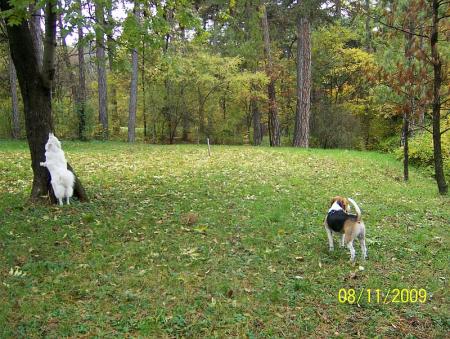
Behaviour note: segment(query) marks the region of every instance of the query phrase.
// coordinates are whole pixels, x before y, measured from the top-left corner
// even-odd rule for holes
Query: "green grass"
[[[445,337],[449,330],[449,242],[450,198],[438,196],[435,182],[413,168],[408,184],[401,181],[402,165],[391,157],[375,153],[337,150],[304,150],[288,148],[213,147],[210,159],[204,146],[152,146],[140,144],[63,142],[66,155],[87,189],[92,202],[60,207],[27,204],[32,176],[26,143],[1,141],[0,147],[0,337],[125,336],[188,337],[267,337],[330,336]],[[338,194],[353,197],[361,207],[368,232],[369,261],[361,261],[357,244],[357,265],[350,265],[348,251],[338,248],[330,255],[322,223],[331,197]],[[424,288],[428,293],[426,303],[370,303],[363,297],[358,305],[339,304],[338,293],[341,288],[380,289],[385,293],[394,288]],[[188,212],[199,219],[193,224],[186,222]],[[14,277],[10,269],[26,274]]]

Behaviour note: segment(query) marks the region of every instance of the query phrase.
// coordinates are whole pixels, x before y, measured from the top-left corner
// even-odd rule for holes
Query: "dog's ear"
[[[332,198],[330,202],[330,206],[332,206],[337,199],[336,198],[335,196],[334,198]]]
[[[349,202],[344,196],[342,199],[342,207],[347,213],[349,210]]]
[[[347,211],[347,203],[345,198],[342,198],[341,203],[341,207],[345,210],[343,211]]]

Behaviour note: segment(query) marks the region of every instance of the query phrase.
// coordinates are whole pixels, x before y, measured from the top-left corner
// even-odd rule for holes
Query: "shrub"
[[[433,145],[432,136],[430,133],[424,132],[425,133],[418,134],[410,139],[409,146],[409,160],[411,164],[420,167],[424,167],[433,171],[434,166]],[[442,136],[442,153],[444,165],[444,171],[447,178],[450,174],[450,133],[444,133]],[[403,147],[400,147],[394,152],[397,158],[397,159],[401,160],[403,157]]]

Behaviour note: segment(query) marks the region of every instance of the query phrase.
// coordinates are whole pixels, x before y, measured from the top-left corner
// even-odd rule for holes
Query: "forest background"
[[[450,174],[450,137],[446,131],[450,126],[448,102],[449,94],[448,69],[449,44],[448,3],[444,1],[345,1],[341,0],[327,1],[194,0],[133,2],[108,0],[84,1],[58,1],[56,71],[52,86],[52,108],[56,134],[62,138],[140,141],[152,143],[204,143],[208,137],[213,144],[253,144],[393,151],[402,159],[406,140],[409,161],[433,169],[433,139],[432,134],[435,75],[432,54],[432,29],[435,25],[440,38],[434,43],[439,47],[441,74],[439,118],[444,172]],[[4,26],[0,46],[0,57],[4,61],[0,66],[0,138],[25,138],[23,108]],[[42,51],[43,13],[36,2],[31,21],[36,41]],[[434,2],[437,6],[437,23],[433,21]]]

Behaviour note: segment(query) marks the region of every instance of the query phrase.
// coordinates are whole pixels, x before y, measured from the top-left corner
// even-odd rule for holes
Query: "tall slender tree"
[[[310,103],[311,79],[311,42],[310,21],[304,11],[299,11],[297,22],[297,95],[296,114],[294,130],[293,146],[298,147],[309,147],[309,135]]]
[[[69,51],[69,47],[66,41],[66,35],[63,33],[64,27],[61,13],[59,13],[58,18],[58,23],[61,34],[62,56],[68,76],[70,84],[72,99],[73,104],[74,102],[75,113],[77,109],[77,105],[76,105],[78,96],[76,76],[70,58]],[[59,3],[60,7],[60,1]]]
[[[409,84],[407,91],[408,96],[406,99],[407,103],[403,107],[403,123],[402,130],[403,152],[403,177],[404,181],[409,181],[409,147],[410,125],[410,119],[414,116],[415,112],[415,102],[414,83]],[[415,25],[414,20],[411,15],[408,19],[408,30],[405,34],[405,51],[406,65],[407,69],[413,72],[413,54],[412,50],[413,46],[415,30]]]
[[[414,83],[419,79],[422,87],[424,83],[431,89],[425,92],[420,105],[431,107],[431,116],[432,128],[431,132],[426,126],[421,126],[432,133],[433,143],[433,153],[435,177],[440,194],[447,194],[448,188],[443,167],[442,144],[442,134],[449,130],[441,131],[441,90],[443,79],[443,67],[442,57],[439,51],[439,34],[445,30],[442,21],[450,16],[445,11],[448,5],[444,0],[432,0],[422,1],[411,0],[403,7],[403,11],[394,11],[392,7],[386,18],[386,22],[379,20],[381,24],[405,35],[407,39],[407,43],[412,45],[410,51],[406,54],[406,64],[410,64],[413,56],[422,62],[422,66],[417,75],[413,72],[414,64],[409,70],[404,68],[401,63],[397,63],[398,75],[390,80],[393,89],[399,94],[402,86],[407,83],[407,90],[401,91],[405,99],[403,103],[408,109],[404,116],[403,131],[403,136],[411,120],[412,122],[411,112],[417,113],[418,104],[412,90],[414,86],[421,87]],[[418,22],[421,26],[419,30],[419,43],[412,42],[412,37],[417,37],[416,28]],[[428,41],[428,50],[422,40]],[[430,68],[433,70],[431,75],[427,73]],[[405,153],[409,147],[404,147]],[[420,92],[424,92],[421,88]]]
[[[79,139],[84,141],[87,140],[86,129],[87,129],[86,94],[86,85],[85,68],[84,45],[84,37],[83,26],[79,23],[77,28],[78,32],[78,40],[77,44],[78,58],[78,71],[79,79],[77,101],[77,110],[79,122],[78,123],[78,129]],[[78,0],[77,7],[79,19],[80,20],[82,16],[82,0]]]
[[[116,44],[113,38],[114,22],[112,11],[113,1],[109,0],[107,6],[107,37],[108,57],[109,69],[111,76],[114,74],[114,60],[116,56]],[[110,81],[109,84],[110,89],[109,94],[111,105],[111,111],[112,133],[114,135],[119,135],[120,131],[120,126],[117,97],[117,90],[115,81]]]
[[[269,29],[269,25],[267,15],[267,9],[264,4],[261,9],[262,13],[262,25],[264,40],[264,48],[266,60],[266,73],[269,78],[269,82],[267,86],[268,96],[268,113],[270,146],[276,147],[281,145],[280,132],[280,128],[278,116],[278,111],[276,99],[275,79],[275,75],[271,50],[271,46]]]
[[[96,38],[96,58],[97,68],[98,90],[99,119],[102,126],[102,139],[105,140],[109,138],[108,115],[107,86],[106,67],[105,44],[105,39],[104,35],[105,27],[105,22],[104,3],[100,0],[96,0],[95,6],[96,26],[95,32]]]
[[[258,105],[256,98],[252,97],[250,100],[250,106],[252,116],[253,132],[253,146],[257,146],[261,144],[263,135],[262,134],[260,113]]]
[[[135,132],[136,122],[137,102],[138,80],[138,53],[137,46],[134,46],[132,50],[132,69],[130,87],[129,109],[128,130],[128,142],[135,142],[136,137]],[[139,3],[136,1],[133,11],[136,22],[139,23],[140,17],[140,12]]]
[[[447,7],[447,12],[441,15],[439,9],[449,5],[448,2],[441,0],[429,0],[432,15],[431,26],[430,39],[429,39],[431,51],[431,61],[433,68],[433,96],[432,105],[433,137],[433,147],[435,174],[439,192],[444,195],[448,193],[448,185],[447,185],[443,168],[442,147],[441,135],[445,132],[441,132],[441,97],[442,75],[442,58],[438,49],[439,33],[439,26],[441,21],[445,18],[449,16]]]

